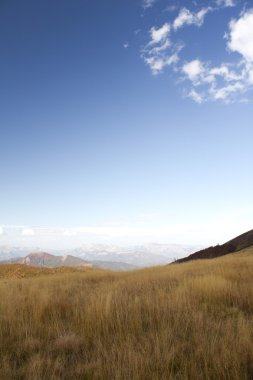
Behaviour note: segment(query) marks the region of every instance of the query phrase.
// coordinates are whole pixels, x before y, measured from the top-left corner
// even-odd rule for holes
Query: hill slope
[[[181,263],[193,260],[202,259],[210,259],[223,256],[232,253],[237,252],[246,248],[253,246],[253,230],[251,230],[227,242],[222,245],[213,246],[199,251],[192,254],[184,258],[177,260],[176,263]]]

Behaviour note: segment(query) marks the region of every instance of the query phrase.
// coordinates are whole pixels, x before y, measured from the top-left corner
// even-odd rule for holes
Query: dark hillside
[[[177,260],[176,263],[181,263],[193,260],[204,259],[210,259],[219,257],[232,253],[236,252],[249,247],[253,245],[253,230],[251,230],[227,242],[222,245],[213,246],[199,251],[188,256],[184,258]]]

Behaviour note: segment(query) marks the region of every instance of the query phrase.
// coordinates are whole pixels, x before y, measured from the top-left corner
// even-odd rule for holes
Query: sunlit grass
[[[139,379],[167,379],[222,379],[253,379],[253,256],[249,250],[242,254],[237,254],[214,260],[193,262],[126,273],[117,273],[91,270],[80,272],[55,274],[50,276],[41,274],[35,277],[22,279],[3,278],[0,282],[0,379],[26,379],[30,380],[49,379],[116,379],[120,380]]]

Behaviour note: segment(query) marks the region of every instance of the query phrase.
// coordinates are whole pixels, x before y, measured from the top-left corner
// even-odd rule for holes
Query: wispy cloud
[[[208,13],[216,11],[222,8],[232,7],[236,5],[235,0],[217,0],[212,7],[206,7],[194,12],[186,8],[182,8],[175,19],[158,27],[153,26],[149,31],[150,39],[146,46],[142,50],[142,57],[151,70],[154,75],[162,73],[167,67],[171,67],[175,74],[180,76],[181,81],[185,95],[200,104],[209,101],[222,101],[227,103],[237,101],[247,100],[247,93],[253,86],[253,9],[247,10],[240,14],[237,19],[233,19],[229,24],[227,33],[225,35],[227,40],[224,46],[224,53],[226,50],[237,55],[237,62],[236,55],[231,56],[231,61],[221,62],[220,65],[214,65],[209,61],[207,62],[198,58],[194,58],[190,60],[183,60],[181,52],[184,46],[183,42],[176,41],[177,30],[187,26],[194,26],[201,27]]]
[[[170,39],[169,34],[170,36],[171,27],[167,22],[159,28],[152,27],[149,32],[150,36],[150,40],[147,44],[142,51],[142,56],[145,62],[150,68],[154,75],[161,73],[165,67],[173,65],[177,63],[179,59],[178,54],[181,48],[181,46],[172,45]]]
[[[235,0],[217,0],[216,3],[217,6],[222,7],[234,7],[236,4]]]
[[[150,44],[156,44],[164,42],[168,40],[168,36],[170,31],[170,25],[167,23],[164,24],[164,25],[159,28],[152,27],[150,31],[151,39]]]
[[[213,221],[206,223],[173,224],[159,221],[159,218],[152,222],[148,223],[114,223],[101,225],[70,227],[24,227],[21,231],[19,226],[2,226],[8,232],[1,237],[1,244],[13,246],[47,249],[59,249],[74,248],[85,244],[102,243],[131,245],[132,244],[141,244],[150,242],[181,243],[194,243],[202,244],[206,242],[209,244],[226,241],[228,239],[251,228],[251,218],[247,217],[248,209],[241,215],[227,215],[223,216],[218,215]],[[23,236],[23,229],[30,229],[34,231],[34,234]]]
[[[199,27],[203,25],[205,17],[212,9],[211,7],[207,7],[202,9],[195,13],[186,8],[182,8],[179,13],[179,14],[173,23],[173,27],[176,31],[186,25],[194,25]]]
[[[200,60],[196,59],[196,60],[191,61],[184,64],[182,68],[182,70],[192,82],[197,83],[198,83],[201,77],[202,77],[205,70],[203,64]]]
[[[182,8],[175,20],[171,23],[166,22],[162,26],[158,27],[153,26],[149,31],[150,39],[146,46],[142,50],[142,57],[151,70],[154,75],[161,73],[165,68],[171,66],[175,69],[175,67],[178,63],[180,61],[179,56],[180,51],[182,50],[184,45],[180,42],[172,42],[170,37],[171,33],[176,31],[186,25],[191,25],[202,26],[205,16],[212,8],[204,8],[199,11],[195,13],[190,12],[187,8]]]
[[[157,0],[143,0],[143,8],[146,9],[151,8]]]
[[[194,89],[190,90],[187,94],[187,96],[195,101],[196,103],[201,104],[202,104],[204,100],[201,94],[200,94]]]
[[[25,227],[27,228],[23,228],[21,234],[22,236],[29,237],[34,236],[35,234],[34,230],[31,228]]]
[[[215,100],[222,100],[228,103],[234,101],[236,96],[240,93],[241,94],[247,91],[249,84],[245,76],[245,68],[240,69],[241,64],[236,66],[223,63],[220,67],[212,67],[207,63],[196,60],[183,64],[182,72],[188,80],[192,83],[193,87],[189,91],[188,96],[190,97],[198,103],[202,103],[206,101]]]
[[[178,8],[178,6],[174,4],[175,5],[169,5],[163,10],[166,12],[173,12],[177,10]]]
[[[197,97],[190,95],[197,94],[203,101],[214,100],[221,100],[227,102],[232,102],[237,100],[241,101],[241,96],[253,87],[253,10],[249,10],[240,15],[238,19],[230,21],[229,30],[227,34],[227,47],[230,51],[239,55],[239,61],[236,63],[223,63],[218,67],[213,67],[208,63],[202,62],[198,60],[194,60],[183,65],[182,71],[195,87],[189,91],[189,95],[196,101],[199,102]],[[198,92],[195,88],[199,88]]]

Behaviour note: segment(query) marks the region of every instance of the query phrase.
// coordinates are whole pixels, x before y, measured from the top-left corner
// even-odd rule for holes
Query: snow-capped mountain
[[[107,262],[121,262],[138,267],[142,267],[158,265],[163,265],[190,254],[198,250],[201,246],[195,246],[187,245],[150,243],[145,245],[127,247],[123,247],[112,245],[104,245],[100,244],[90,245],[84,245],[73,250],[64,251],[64,254],[70,254],[91,262],[96,263],[96,261]]]

